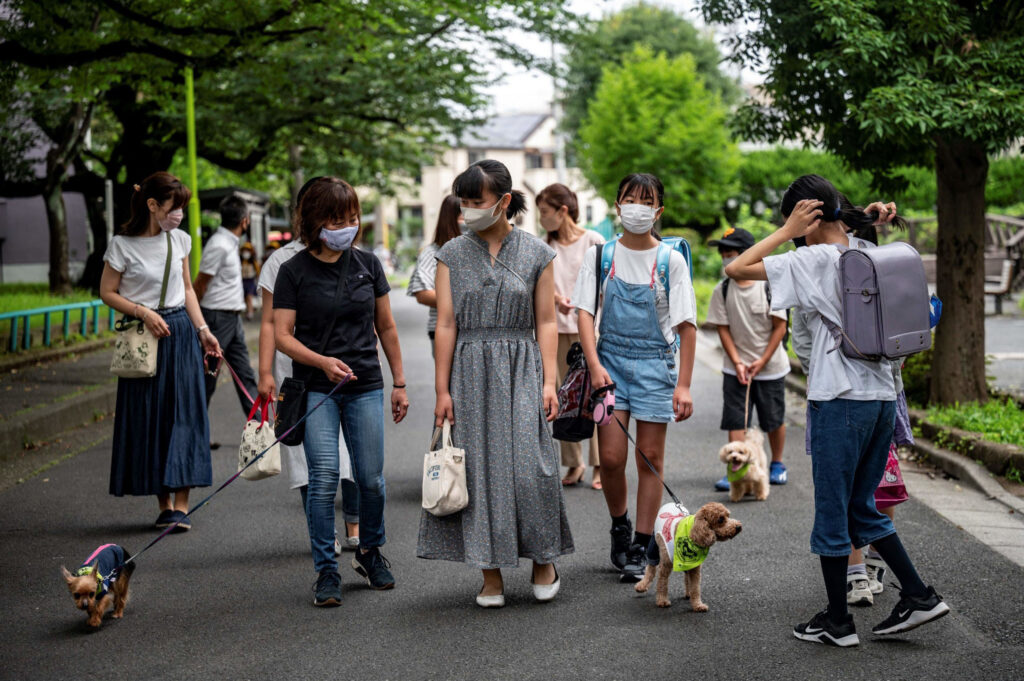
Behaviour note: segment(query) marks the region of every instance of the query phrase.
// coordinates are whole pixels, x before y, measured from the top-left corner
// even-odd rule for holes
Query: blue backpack
[[[656,265],[657,275],[666,292],[666,300],[670,294],[669,273],[670,254],[674,250],[680,252],[684,258],[689,272],[691,283],[693,276],[691,250],[688,242],[684,237],[663,237],[659,245],[656,257]],[[599,302],[601,288],[610,271],[613,260],[616,242],[621,235],[618,235],[598,249],[599,264],[598,269],[600,275],[597,279],[598,300]]]

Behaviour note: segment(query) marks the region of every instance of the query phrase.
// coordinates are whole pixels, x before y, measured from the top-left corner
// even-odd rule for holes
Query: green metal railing
[[[108,307],[100,298],[96,300],[35,309],[0,313],[0,322],[10,320],[10,336],[7,351],[14,352],[30,349],[32,342],[32,317],[43,316],[43,346],[50,347],[53,341],[52,320],[54,315],[62,315],[62,337],[66,339],[71,335],[73,317],[77,314],[79,318],[78,329],[82,337],[100,333],[100,316],[101,308],[107,308],[107,321],[105,325],[107,330],[114,331],[116,311]]]

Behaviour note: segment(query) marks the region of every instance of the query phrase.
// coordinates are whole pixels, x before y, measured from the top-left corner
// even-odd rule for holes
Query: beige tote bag
[[[142,320],[130,318],[126,315],[115,324],[117,335],[110,370],[114,375],[124,378],[134,378],[153,377],[157,370],[157,360],[158,340],[146,327]],[[171,233],[166,231],[167,253],[158,309],[163,308],[165,300],[172,256]]]
[[[269,400],[265,401],[258,397],[254,403],[241,437],[238,460],[238,469],[242,478],[253,481],[278,475],[281,471],[280,447],[276,442],[276,438],[272,423],[268,418]],[[270,449],[250,467],[250,461],[269,447]]]
[[[451,426],[446,420],[442,428],[435,428],[429,451],[424,458],[422,492],[422,508],[436,516],[447,516],[463,510],[468,504],[468,494],[466,474],[465,451],[453,446],[451,435]]]

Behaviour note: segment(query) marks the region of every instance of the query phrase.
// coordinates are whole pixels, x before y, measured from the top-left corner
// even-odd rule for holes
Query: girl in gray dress
[[[476,600],[481,607],[504,606],[501,568],[517,567],[520,556],[533,560],[533,593],[538,600],[552,600],[561,585],[553,561],[573,550],[559,476],[559,459],[547,424],[557,413],[556,376],[557,327],[554,307],[553,250],[539,239],[513,228],[508,219],[526,210],[523,194],[512,190],[508,169],[498,161],[486,160],[473,164],[453,182],[453,193],[460,198],[467,234],[448,242],[438,253],[436,281],[438,316],[436,335],[436,426],[447,420],[453,425],[454,446],[465,449],[469,503],[465,510],[443,518],[422,513],[417,554],[423,558],[459,561],[482,569],[484,584]]]

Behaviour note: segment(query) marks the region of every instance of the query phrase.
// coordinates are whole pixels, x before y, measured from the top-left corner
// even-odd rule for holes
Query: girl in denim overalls
[[[695,298],[684,256],[662,243],[651,231],[663,211],[664,188],[656,176],[645,174],[632,174],[620,183],[615,207],[626,231],[620,239],[587,251],[573,297],[578,310],[580,337],[595,389],[615,383],[615,416],[623,426],[614,422],[598,428],[603,489],[612,519],[611,561],[625,581],[638,581],[644,573],[646,551],[662,496],[661,482],[638,457],[637,525],[635,535],[628,514],[625,470],[629,446],[623,427],[628,428],[630,416],[637,420],[637,444],[661,475],[668,422],[688,419],[693,411],[690,389],[696,341]],[[600,340],[596,338],[594,319],[598,306],[598,276],[602,282]],[[681,346],[678,368],[675,354]],[[602,264],[597,261],[600,248]]]

